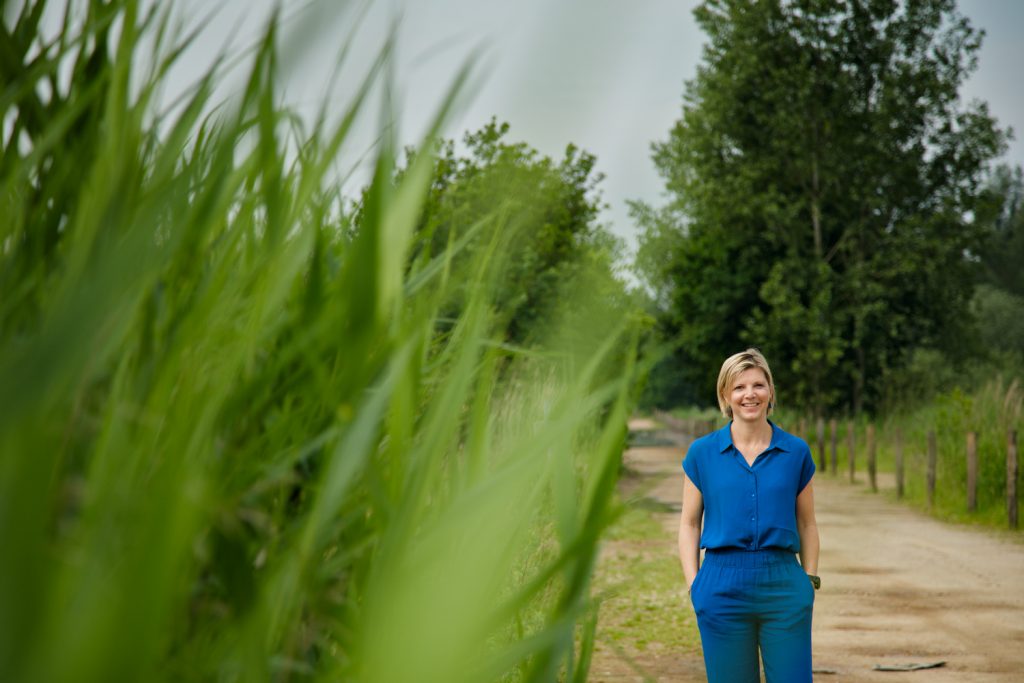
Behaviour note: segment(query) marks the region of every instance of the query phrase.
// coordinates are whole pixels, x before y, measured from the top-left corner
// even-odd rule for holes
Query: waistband
[[[704,562],[713,565],[740,567],[759,567],[771,565],[793,563],[797,562],[795,553],[789,550],[774,548],[751,550],[736,548],[717,548],[705,550]]]

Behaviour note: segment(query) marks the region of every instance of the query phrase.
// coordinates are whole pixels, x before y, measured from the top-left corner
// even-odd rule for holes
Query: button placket
[[[757,474],[752,472],[753,477],[752,482],[753,487],[752,496],[752,516],[751,514],[752,529],[753,547],[755,548],[759,547],[758,528],[757,522],[758,506],[757,496],[758,482]]]

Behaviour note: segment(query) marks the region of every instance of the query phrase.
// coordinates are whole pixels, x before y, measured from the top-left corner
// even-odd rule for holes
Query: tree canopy
[[[972,311],[977,321],[981,342],[995,364],[1002,370],[1010,370],[1014,364],[1024,370],[1024,271],[1021,267],[1024,262],[1024,176],[1019,166],[1013,169],[1002,165],[996,169],[988,183],[984,196],[985,200],[977,215],[978,221],[987,228],[987,237],[979,252],[980,280],[972,302]]]
[[[480,129],[465,134],[459,149],[453,140],[442,141],[435,163],[433,179],[418,228],[423,237],[420,243],[428,253],[417,253],[416,257],[434,257],[475,228],[481,234],[462,250],[466,255],[495,243],[515,257],[506,259],[497,279],[498,300],[496,308],[506,328],[509,342],[530,343],[546,332],[546,322],[573,282],[584,276],[593,286],[595,276],[609,297],[622,299],[622,285],[612,274],[617,241],[598,220],[603,204],[598,186],[604,176],[595,171],[596,157],[570,143],[560,160],[551,159],[524,142],[508,142],[509,124],[492,120]],[[418,152],[412,148],[407,153],[411,160]]]
[[[957,92],[976,65],[981,36],[948,0],[897,3],[886,0],[707,0],[694,13],[708,40],[696,78],[687,84],[682,115],[664,140],[653,144],[653,158],[671,200],[661,208],[635,204],[634,214],[643,229],[638,267],[656,297],[664,332],[679,343],[680,380],[711,399],[718,367],[724,357],[750,344],[760,347],[771,361],[785,401],[817,411],[847,407],[855,412],[876,405],[887,373],[904,365],[915,347],[957,349],[965,328],[978,248],[985,232],[973,218],[988,163],[1004,147],[1004,136],[983,102],[962,103]]]
[[[1024,174],[1019,166],[1013,169],[1001,165],[993,174],[986,190],[986,203],[979,212],[979,222],[989,227],[988,238],[979,253],[983,268],[983,278],[992,285],[1019,297],[1024,297],[1024,271],[1021,267],[1024,262]]]

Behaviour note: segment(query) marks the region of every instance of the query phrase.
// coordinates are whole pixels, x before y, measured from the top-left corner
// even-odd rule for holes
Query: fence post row
[[[848,454],[849,479],[852,484],[854,482],[855,466],[855,432],[853,420],[847,420]]]
[[[823,472],[827,473],[828,469],[827,455],[825,449],[825,423],[823,417],[818,417],[816,423],[816,443],[820,467]]]
[[[1018,521],[1017,490],[1018,467],[1017,431],[1011,428],[1008,432],[1007,455],[1007,479],[1006,483],[1008,523],[1011,529],[1018,529]]]
[[[897,428],[895,432],[894,454],[895,458],[896,480],[897,498],[901,499],[904,494],[904,466],[903,455],[902,434],[901,429]]]
[[[838,475],[838,456],[837,452],[838,432],[838,426],[836,418],[831,418],[829,424],[831,444],[831,470],[834,475]]]
[[[977,487],[978,465],[977,442],[977,434],[973,431],[969,431],[966,438],[967,458],[967,508],[968,512],[975,512],[977,509]]]
[[[873,423],[869,423],[867,426],[866,440],[867,438],[867,463],[870,487],[873,492],[878,492],[876,476],[876,453],[875,428]]]
[[[1011,428],[1007,434],[1006,469],[1006,500],[1008,525],[1012,530],[1019,527],[1017,481],[1019,474],[1017,431]],[[978,508],[978,486],[979,466],[977,442],[978,434],[974,430],[966,433],[967,511],[974,514]],[[927,432],[927,462],[926,481],[927,501],[929,508],[934,508],[936,487],[937,451],[937,438],[934,429]],[[896,493],[899,500],[905,496],[905,465],[902,429],[896,426],[893,436]],[[877,491],[877,448],[875,424],[869,423],[866,428],[867,470],[872,491]],[[826,451],[825,436],[826,425],[823,417],[818,417],[815,425],[816,447],[821,470],[827,473],[829,457]],[[855,481],[856,439],[854,421],[846,420],[849,475],[850,483]],[[831,451],[831,470],[833,474],[838,474],[838,421],[831,417],[828,422],[828,428]],[[806,420],[800,420],[799,426],[800,432],[806,434]]]
[[[927,462],[927,497],[929,509],[934,507],[934,499],[936,479],[936,468],[937,452],[936,435],[934,431],[930,430],[927,436],[928,441]]]

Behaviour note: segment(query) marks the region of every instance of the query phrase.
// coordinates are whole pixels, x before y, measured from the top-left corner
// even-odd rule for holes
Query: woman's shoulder
[[[717,452],[721,450],[721,446],[719,442],[721,430],[715,430],[697,438],[691,443],[688,449],[688,454],[692,454],[696,456],[705,454],[706,453]]]
[[[798,453],[810,452],[809,444],[801,437],[786,431],[775,423],[772,423],[775,433],[775,440],[779,447],[788,451]]]

